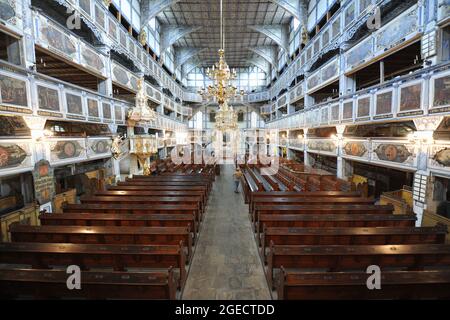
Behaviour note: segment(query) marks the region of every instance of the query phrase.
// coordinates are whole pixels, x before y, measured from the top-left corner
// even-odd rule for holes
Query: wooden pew
[[[175,204],[169,205],[160,205],[144,206],[136,204],[129,204],[125,205],[119,204],[108,204],[105,203],[101,204],[68,204],[64,206],[64,213],[92,213],[129,214],[183,214],[194,215],[197,223],[201,217],[198,216],[198,207],[194,205],[179,205]]]
[[[281,191],[280,186],[276,180],[270,175],[263,175],[262,176],[261,169],[258,165],[256,168],[256,172],[259,176],[259,177],[263,179],[269,184],[273,191]]]
[[[184,175],[179,175],[171,174],[173,175],[168,175],[146,176],[134,175],[133,178],[126,178],[126,182],[133,181],[156,182],[184,182],[189,183],[196,182],[203,183],[207,185],[209,190],[211,189],[213,180],[210,176],[206,175],[196,174],[189,175],[183,174]]]
[[[85,271],[95,268],[111,268],[115,271],[126,271],[130,268],[162,268],[166,269],[172,267],[179,269],[179,288],[183,287],[186,279],[186,257],[182,241],[177,245],[114,245],[110,244],[104,245],[93,244],[51,243],[0,243],[0,263],[7,264],[14,264],[27,265],[34,269],[51,269],[52,267],[76,265]]]
[[[325,204],[329,205],[354,204],[359,204],[363,205],[374,204],[375,200],[373,198],[353,197],[285,197],[258,197],[253,199],[252,203],[253,207],[257,205],[275,206],[282,205],[314,205]]]
[[[257,224],[259,215],[264,214],[393,214],[393,205],[355,205],[351,204],[341,205],[333,205],[325,204],[323,205],[279,205],[275,206],[255,205],[252,217],[252,221]]]
[[[286,269],[304,269],[309,272],[312,270],[327,272],[333,272],[349,270],[364,270],[371,265],[376,265],[383,269],[396,268],[412,270],[422,270],[426,267],[443,267],[450,266],[450,245],[440,244],[389,245],[357,245],[341,246],[337,245],[327,246],[320,245],[316,246],[300,245],[274,245],[272,241],[267,259],[268,264],[267,269],[267,275],[269,282],[275,283],[275,279],[274,270],[282,267]]]
[[[139,180],[128,180],[130,181],[122,182],[118,182],[118,186],[138,186],[145,187],[145,189],[150,186],[157,186],[155,187],[163,186],[161,187],[170,186],[178,186],[176,187],[184,186],[182,187],[191,186],[202,186],[206,188],[207,195],[209,195],[211,189],[209,184],[207,182],[199,181],[159,181]]]
[[[264,225],[267,228],[276,227],[280,228],[282,227],[287,228],[296,227],[309,228],[314,227],[318,228],[341,227],[414,227],[417,218],[413,215],[359,214],[346,215],[338,214],[290,214],[286,215],[282,214],[278,215],[270,215],[263,214],[258,216],[258,223],[256,227],[256,237],[259,244],[260,238],[260,234],[263,230]]]
[[[253,179],[249,173],[243,170],[243,174],[241,178],[241,183],[244,195],[244,199],[245,203],[249,203],[250,202],[251,194],[255,192],[259,191],[259,189],[258,185]]]
[[[89,299],[176,299],[176,284],[173,275],[173,271],[170,267],[167,271],[143,272],[99,272],[87,271],[82,273],[82,285],[81,290],[68,290],[66,281],[68,276],[65,270],[43,270],[12,268],[0,267],[0,298],[7,299],[22,298],[24,297],[38,299],[57,299],[66,298]]]
[[[112,226],[147,227],[184,227],[193,226],[193,237],[195,238],[198,227],[194,215],[186,214],[188,215],[178,214],[174,215],[170,214],[106,214],[84,213],[75,213],[53,214],[44,213],[39,216],[41,225],[51,225],[86,226]]]
[[[152,191],[201,191],[206,193],[206,187],[202,186],[177,185],[148,185],[142,186],[138,184],[136,185],[127,185],[123,182],[119,182],[117,186],[108,186],[107,191],[125,190],[126,191],[136,190]]]
[[[158,192],[183,191],[202,192],[205,203],[206,204],[208,197],[207,187],[203,186],[187,186],[183,185],[179,186],[157,185],[149,185],[145,186],[133,185],[119,185],[115,186],[108,186],[106,192],[111,191],[129,191]]]
[[[352,192],[328,191],[308,192],[286,191],[274,191],[270,192],[255,192],[251,193],[250,202],[250,206],[253,211],[253,199],[264,198],[268,197],[271,198],[275,197],[290,198],[305,198],[320,197],[324,198],[339,197],[359,197],[361,196],[360,192]]]
[[[110,227],[100,227],[94,226],[90,227],[74,226],[36,226],[22,225],[15,223],[10,226],[10,230],[12,242],[31,242],[54,243],[106,244],[137,244],[146,245],[154,244],[177,245],[182,241],[187,250],[187,262],[192,256],[192,238],[189,227]]]
[[[126,197],[130,196],[149,197],[154,197],[158,196],[163,197],[201,197],[201,202],[203,207],[206,207],[206,193],[202,191],[184,190],[163,191],[139,189],[137,190],[115,190],[99,191],[95,193],[95,196],[121,196]]]
[[[208,183],[212,183],[211,179],[208,175],[196,174],[171,174],[169,175],[144,176],[139,175],[135,175],[131,178],[126,178],[126,181],[158,181],[165,182],[169,181],[174,182],[178,181],[181,182],[198,181]]]
[[[250,173],[257,183],[262,185],[263,186],[263,190],[268,191],[276,191],[278,190],[274,189],[272,185],[257,171],[255,167],[249,167],[249,171]]]
[[[245,169],[244,168],[246,174],[248,175],[249,179],[250,180],[254,182],[254,184],[256,184],[258,192],[259,191],[264,191],[266,190],[261,180],[261,179],[258,178],[253,171],[249,166],[246,166]]]
[[[80,198],[81,204],[119,204],[124,205],[133,204],[139,204],[143,207],[150,207],[154,205],[162,205],[171,204],[186,205],[195,206],[198,211],[198,216],[201,216],[204,211],[202,204],[201,197],[170,197],[150,196],[146,197],[136,196],[130,196],[126,197],[118,196],[85,196]]]
[[[266,247],[272,242],[277,245],[366,245],[407,244],[441,244],[445,243],[445,238],[448,232],[446,226],[442,225],[438,225],[434,227],[387,227],[365,228],[347,228],[343,227],[335,228],[266,228],[261,236],[261,252],[264,257],[266,254]]]
[[[295,300],[318,300],[379,299],[450,299],[450,271],[436,270],[438,271],[385,271],[381,273],[382,290],[369,290],[366,283],[369,276],[364,272],[326,273],[299,273],[283,271],[282,281],[278,289],[278,299]]]

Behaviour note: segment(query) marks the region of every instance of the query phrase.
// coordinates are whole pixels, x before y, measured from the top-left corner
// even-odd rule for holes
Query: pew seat
[[[369,275],[364,272],[313,273],[308,273],[290,272],[283,270],[282,280],[277,290],[278,299],[293,300],[326,300],[387,299],[450,299],[450,270],[411,271],[385,271],[381,272],[381,290],[369,290],[366,283]]]
[[[111,226],[156,227],[182,227],[193,226],[193,237],[195,240],[198,227],[194,215],[190,214],[110,214],[80,213],[74,213],[54,214],[44,213],[39,216],[41,225],[92,226]]]
[[[264,227],[269,228],[273,227],[284,228],[300,227],[305,228],[309,228],[314,227],[318,228],[341,227],[413,227],[417,219],[415,215],[402,215],[370,214],[354,214],[352,215],[338,214],[282,214],[278,215],[262,214],[257,217],[256,232],[256,236],[258,243]]]
[[[128,227],[94,226],[90,227],[74,226],[36,226],[22,225],[15,223],[10,226],[11,238],[13,242],[30,242],[53,243],[69,243],[92,244],[136,244],[147,245],[154,244],[177,245],[182,241],[187,251],[187,261],[189,261],[192,255],[192,237],[189,227]]]
[[[270,284],[276,278],[275,271],[283,267],[286,270],[309,271],[332,272],[353,270],[364,271],[369,265],[378,265],[382,270],[395,268],[403,270],[422,270],[426,268],[450,267],[450,245],[440,244],[389,245],[357,245],[341,246],[335,245],[327,246],[315,245],[317,246],[299,245],[276,245],[272,243],[271,244],[267,260],[267,277]]]
[[[90,244],[56,243],[16,243],[0,243],[0,263],[7,264],[13,264],[27,265],[34,269],[46,269],[57,268],[60,266],[78,265],[84,271],[100,268],[110,268],[114,271],[130,271],[129,268],[145,268],[149,269],[174,267],[178,269],[178,283],[180,288],[184,285],[186,278],[186,257],[182,242],[178,245],[116,245],[110,244],[106,245]]]
[[[13,268],[0,267],[0,298],[5,299],[105,299],[143,299],[147,300],[152,299],[176,299],[176,285],[171,267],[167,271],[145,272],[99,272],[88,271],[82,272],[81,290],[68,290],[67,285],[67,279],[68,275],[65,270],[49,270]]]

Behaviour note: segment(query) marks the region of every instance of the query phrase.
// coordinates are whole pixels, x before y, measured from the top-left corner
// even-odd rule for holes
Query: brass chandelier
[[[211,68],[213,69],[207,68],[206,75],[213,81],[213,85],[209,85],[207,89],[202,88],[199,92],[202,97],[206,99],[211,98],[215,98],[219,105],[219,109],[216,115],[216,122],[215,126],[217,130],[224,131],[237,129],[237,115],[228,104],[229,99],[236,97],[238,95],[244,95],[244,91],[238,92],[236,87],[230,84],[230,81],[235,80],[237,75],[235,69],[231,70],[225,60],[225,43],[224,28],[223,5],[223,0],[220,0],[221,30],[221,49],[219,49],[219,61]]]

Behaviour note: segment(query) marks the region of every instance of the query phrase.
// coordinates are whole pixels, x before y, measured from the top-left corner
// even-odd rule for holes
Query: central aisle
[[[233,171],[234,173],[234,165],[222,165],[221,174],[214,183],[214,187],[210,197],[205,220],[202,224],[202,228],[182,298],[183,300],[199,299],[270,299],[270,295],[260,258],[259,258],[248,215],[248,207],[244,202],[242,192],[238,194],[234,193]]]

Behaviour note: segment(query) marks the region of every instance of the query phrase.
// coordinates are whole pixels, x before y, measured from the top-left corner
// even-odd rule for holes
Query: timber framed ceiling
[[[287,32],[289,24],[294,16],[291,11],[287,10],[283,3],[308,2],[304,0],[224,0],[225,34],[225,45],[226,59],[230,67],[242,67],[257,66],[261,68],[261,60],[267,65],[273,64],[274,60],[251,50],[257,48],[273,48],[275,53],[281,42],[275,40],[265,32],[261,32],[254,28],[255,26],[271,28],[284,28],[284,37],[288,37]],[[154,15],[160,23],[162,31],[177,27],[187,30],[191,29],[171,43],[177,53],[190,49],[192,53],[188,59],[184,59],[177,67],[181,67],[188,62],[200,67],[209,67],[218,60],[218,50],[220,46],[220,0],[141,0],[148,6],[154,6],[153,12],[158,11]],[[146,23],[145,17],[142,23]]]
[[[274,41],[263,34],[248,27],[254,25],[272,25],[289,24],[292,16],[282,8],[270,1],[250,0],[229,0],[224,2],[225,32],[225,51],[228,64],[233,67],[247,67],[256,54],[248,49],[250,47],[276,45]],[[217,61],[220,47],[220,11],[219,0],[199,0],[195,1],[181,1],[158,14],[159,21],[163,24],[202,27],[197,31],[193,32],[180,39],[175,43],[175,47],[192,47],[203,49],[198,55],[201,66],[208,67]]]

